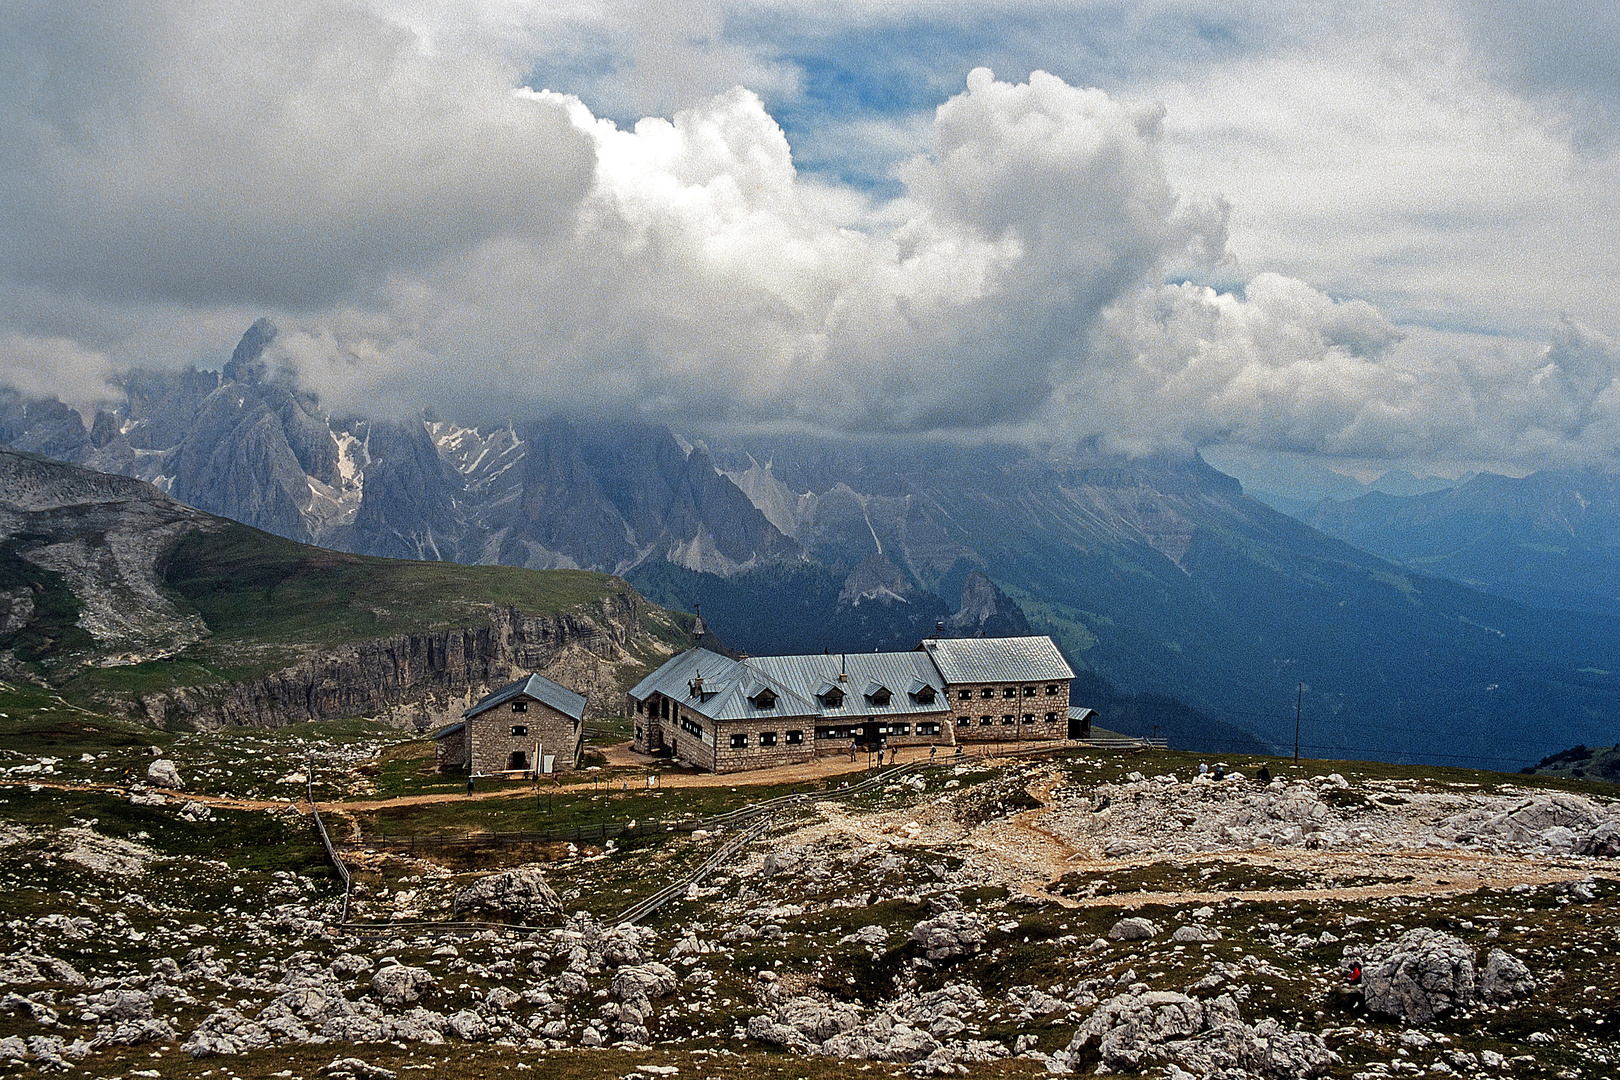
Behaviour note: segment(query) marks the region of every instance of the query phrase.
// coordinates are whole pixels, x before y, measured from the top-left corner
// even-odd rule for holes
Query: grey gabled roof
[[[674,700],[685,711],[715,720],[747,720],[786,717],[843,718],[938,713],[949,711],[943,701],[944,685],[932,662],[920,652],[756,657],[738,661],[696,647],[672,658],[630,691],[632,699],[645,700],[656,692]],[[891,696],[888,704],[879,706],[864,697],[860,690],[876,683],[890,688],[915,684],[934,686],[938,701],[926,705],[905,694]],[[760,709],[750,699],[766,686],[779,696],[774,708]],[[823,706],[820,696],[833,686],[844,692],[844,701],[838,706]],[[704,693],[700,696],[691,693],[691,682],[701,673]],[[847,675],[847,681],[838,681],[841,672]]]
[[[735,680],[742,667],[740,662],[696,646],[672,657],[628,692],[633,699],[644,701],[654,693],[676,700],[684,700],[691,696],[690,685],[697,676],[704,678],[704,699],[714,696],[731,681]]]
[[[586,702],[584,697],[536,673],[517,680],[485,696],[462,714],[464,719],[469,719],[519,696],[526,696],[543,703],[575,720],[582,720]]]
[[[1061,681],[1074,679],[1074,673],[1051,638],[1047,636],[999,638],[925,639],[917,648],[932,658],[947,684],[997,682],[1016,682]]]
[[[465,729],[465,721],[460,721],[447,726],[438,731],[434,735],[435,740],[440,739]]]

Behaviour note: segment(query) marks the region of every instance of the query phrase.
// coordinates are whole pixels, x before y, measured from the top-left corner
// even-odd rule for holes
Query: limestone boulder
[[[1117,941],[1138,941],[1151,939],[1159,934],[1159,927],[1149,920],[1139,917],[1127,917],[1117,921],[1110,930],[1108,934],[1109,939]]]
[[[170,760],[161,758],[150,763],[146,773],[147,782],[154,786],[176,790],[184,789],[184,784],[175,763]]]
[[[504,921],[514,921],[527,924],[544,923],[561,914],[563,907],[561,900],[536,868],[521,868],[484,877],[468,888],[457,893],[454,899],[455,915],[485,915]]]
[[[371,982],[372,991],[384,1005],[395,1006],[414,1003],[434,995],[439,990],[432,974],[423,968],[400,965],[390,965],[377,971]]]
[[[1410,930],[1395,942],[1381,942],[1371,947],[1358,959],[1362,966],[1361,990],[1368,1009],[1415,1024],[1427,1024],[1453,1010],[1470,1006],[1475,999],[1476,975],[1473,951],[1456,936],[1425,928]],[[1347,959],[1357,959],[1353,950],[1346,950]]]
[[[973,955],[981,950],[985,942],[988,925],[980,916],[961,911],[949,911],[917,923],[910,932],[910,940],[920,945],[929,960],[941,960]]]
[[[1500,949],[1492,949],[1480,974],[1478,987],[1479,995],[1486,1002],[1503,1003],[1528,996],[1537,989],[1538,984],[1526,966],[1515,957]]]

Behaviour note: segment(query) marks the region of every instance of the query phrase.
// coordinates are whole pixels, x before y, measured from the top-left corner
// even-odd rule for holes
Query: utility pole
[[[1303,683],[1299,682],[1296,703],[1296,729],[1294,745],[1294,764],[1298,766],[1300,753],[1299,747],[1302,706]]]

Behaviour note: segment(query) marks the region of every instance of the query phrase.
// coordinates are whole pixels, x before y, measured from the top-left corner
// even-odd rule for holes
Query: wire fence
[[[306,783],[306,792],[310,806],[311,815],[319,838],[328,859],[333,865],[344,887],[340,923],[347,923],[353,884],[353,877],[349,868],[338,852],[314,801],[311,774]]]

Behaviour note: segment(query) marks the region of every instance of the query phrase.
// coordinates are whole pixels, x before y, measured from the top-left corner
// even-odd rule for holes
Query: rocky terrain
[[[1568,1078],[1614,1075],[1620,1007],[1614,917],[1620,902],[1620,804],[1592,785],[1494,774],[1339,763],[1327,769],[1266,762],[1275,779],[1259,784],[1248,761],[1216,782],[1188,755],[1073,753],[1045,760],[971,758],[910,770],[849,794],[836,785],[775,810],[765,833],[640,924],[619,924],[617,912],[695,870],[743,826],[698,820],[782,789],[658,787],[594,776],[538,802],[524,788],[492,801],[425,795],[415,806],[364,801],[368,758],[398,741],[355,732],[320,765],[329,791],[353,789],[324,809],[355,877],[349,924],[337,923],[343,897],[303,814],[218,797],[246,790],[250,767],[222,776],[180,747],[108,749],[99,763],[140,765],[121,786],[92,791],[63,768],[9,773],[0,790],[0,882],[10,915],[0,931],[0,1059],[16,1070],[111,1076],[404,1076],[413,1068],[456,1075],[529,1068],[567,1077],[752,1076],[1137,1074],[1171,1080],[1436,1075]],[[448,833],[591,817],[686,825],[601,843],[551,841],[481,846],[381,843],[380,828]],[[264,774],[289,767],[291,749],[264,755]]]

